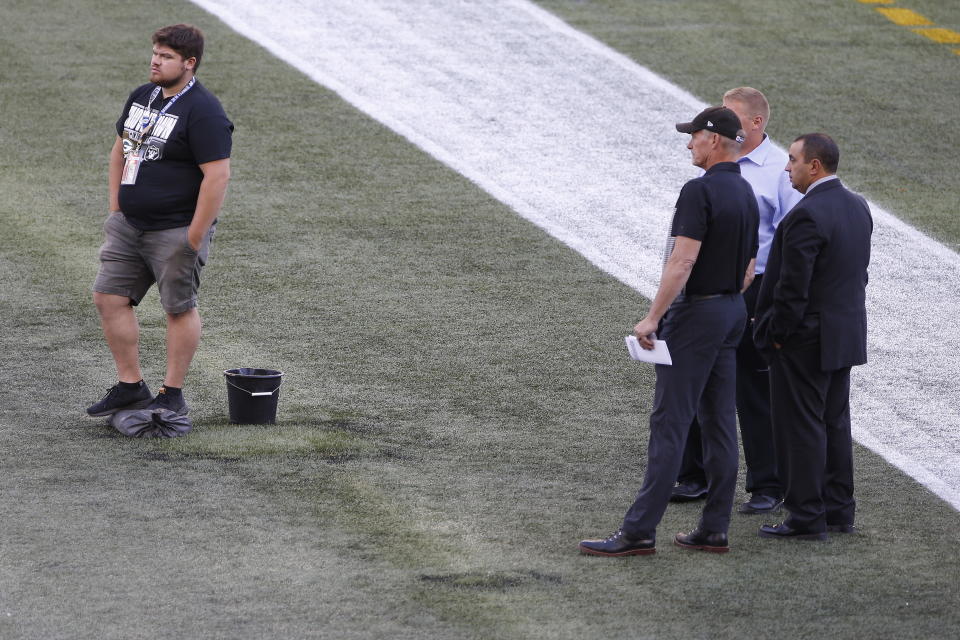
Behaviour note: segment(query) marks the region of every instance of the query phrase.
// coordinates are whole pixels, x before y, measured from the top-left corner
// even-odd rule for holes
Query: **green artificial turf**
[[[960,147],[960,128],[954,124],[960,90],[960,55],[954,52],[958,45],[940,44],[893,23],[874,9],[880,5],[848,0],[811,0],[797,3],[784,0],[646,0],[637,3],[618,0],[536,0],[538,4],[709,103],[719,104],[725,91],[736,86],[752,86],[763,91],[772,105],[768,133],[785,148],[799,134],[820,131],[830,134],[842,150],[839,175],[855,190],[953,248],[960,249],[960,185],[952,159]],[[960,32],[960,3],[937,0],[902,0],[895,7],[913,9],[940,27]]]
[[[670,545],[674,532],[695,526],[699,505],[672,505],[663,521],[655,557],[611,560],[578,556],[578,539],[612,533],[641,479],[653,371],[625,359],[621,340],[648,303],[460,177],[189,4],[85,1],[44,3],[8,2],[0,6],[3,153],[0,157],[0,317],[6,372],[0,391],[0,638],[545,638],[944,637],[960,625],[960,514],[870,452],[856,449],[861,536],[836,537],[828,544],[783,544],[756,538],[757,518],[735,517],[731,530],[733,552],[722,557],[686,552]],[[202,24],[209,42],[200,79],[220,97],[236,125],[233,180],[201,292],[205,335],[186,386],[197,429],[183,440],[130,441],[81,414],[115,376],[89,299],[106,200],[106,162],[117,112],[129,90],[145,78],[152,27],[182,20]],[[277,426],[227,424],[224,368],[266,366],[284,371]],[[140,308],[145,375],[155,388],[163,372],[163,320],[155,293]],[[612,34],[630,25],[598,10]],[[700,95],[721,90],[714,77],[696,86]]]

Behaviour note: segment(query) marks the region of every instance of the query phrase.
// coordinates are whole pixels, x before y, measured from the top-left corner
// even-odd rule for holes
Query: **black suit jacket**
[[[866,363],[866,319],[865,296],[873,221],[865,199],[845,188],[838,179],[816,185],[782,220],[776,231],[758,297],[754,330],[754,341],[761,353],[770,354],[775,342],[786,348],[820,344],[821,371],[829,371]]]

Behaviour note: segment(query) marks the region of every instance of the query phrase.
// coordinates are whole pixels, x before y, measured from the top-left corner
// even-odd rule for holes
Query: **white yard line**
[[[656,291],[664,237],[678,189],[695,172],[685,148],[686,138],[672,126],[695,115],[706,104],[525,0],[323,0],[193,0],[237,30],[463,175],[618,279],[649,297]],[[854,370],[854,436],[960,510],[960,422],[956,345],[960,344],[960,257],[872,204],[876,225],[869,291],[870,364]]]

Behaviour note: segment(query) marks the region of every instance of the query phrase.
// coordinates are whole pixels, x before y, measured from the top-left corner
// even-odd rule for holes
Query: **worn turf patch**
[[[375,445],[343,429],[295,425],[241,425],[207,423],[202,428],[191,433],[189,437],[160,441],[157,446],[160,451],[177,454],[232,459],[243,459],[270,456],[311,456],[334,462],[342,462],[375,450]]]
[[[546,574],[535,571],[469,572],[438,574],[424,574],[419,577],[424,583],[441,585],[456,589],[504,591],[528,586],[545,585],[554,585],[562,583],[562,576],[555,574]]]

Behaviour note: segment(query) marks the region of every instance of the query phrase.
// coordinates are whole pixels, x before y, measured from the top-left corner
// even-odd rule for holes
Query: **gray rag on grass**
[[[189,433],[192,429],[192,423],[188,415],[180,415],[168,409],[141,409],[120,411],[112,415],[109,419],[109,424],[122,434],[132,437],[149,438],[169,438],[178,437]]]

